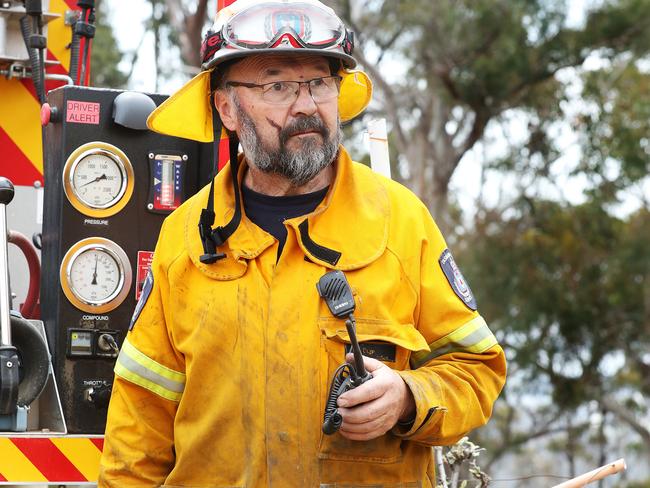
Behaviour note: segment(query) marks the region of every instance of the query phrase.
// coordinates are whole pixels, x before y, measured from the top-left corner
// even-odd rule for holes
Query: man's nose
[[[301,83],[299,88],[297,98],[291,107],[292,114],[301,114],[299,113],[310,115],[316,112],[318,108],[317,104],[314,100],[312,96],[309,88],[309,84],[305,83]]]

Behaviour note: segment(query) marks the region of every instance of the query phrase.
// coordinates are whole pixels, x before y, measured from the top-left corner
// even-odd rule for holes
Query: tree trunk
[[[186,8],[181,0],[165,0],[169,21],[173,30],[178,33],[180,44],[181,56],[185,65],[198,68],[201,64],[200,53],[200,49],[203,35],[202,30],[207,18],[207,6],[208,0],[198,0],[196,8],[194,12],[189,12]]]

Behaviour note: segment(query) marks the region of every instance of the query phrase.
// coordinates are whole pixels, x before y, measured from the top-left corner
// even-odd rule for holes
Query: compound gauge
[[[71,153],[64,166],[63,173],[63,181],[65,194],[70,202],[77,210],[86,215],[99,218],[111,216],[122,210],[132,196],[134,183],[134,174],[132,166],[128,158],[121,150],[114,146],[103,142],[91,142],[81,146]]]
[[[107,312],[114,309],[120,305],[128,295],[132,281],[132,269],[126,253],[114,242],[104,238],[94,237],[81,240],[71,247],[65,255],[62,261],[60,271],[61,286],[66,297],[74,306],[83,311],[95,314]]]

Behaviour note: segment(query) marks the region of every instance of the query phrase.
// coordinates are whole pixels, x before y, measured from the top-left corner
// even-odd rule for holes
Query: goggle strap
[[[201,58],[203,63],[208,62],[216,52],[220,50],[224,43],[221,31],[218,32],[208,31],[205,36],[202,43],[200,51]]]
[[[345,37],[342,46],[343,49],[346,54],[351,55],[354,49],[354,33],[353,31],[346,28],[345,33]]]

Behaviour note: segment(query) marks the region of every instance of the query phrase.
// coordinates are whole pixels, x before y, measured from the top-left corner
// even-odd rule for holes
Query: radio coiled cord
[[[354,367],[347,363],[345,363],[338,367],[334,374],[326,403],[324,415],[324,420],[322,428],[323,432],[327,435],[331,435],[338,431],[342,423],[342,417],[338,411],[337,401],[339,396],[345,391],[343,387],[349,379],[351,374],[350,369]]]

